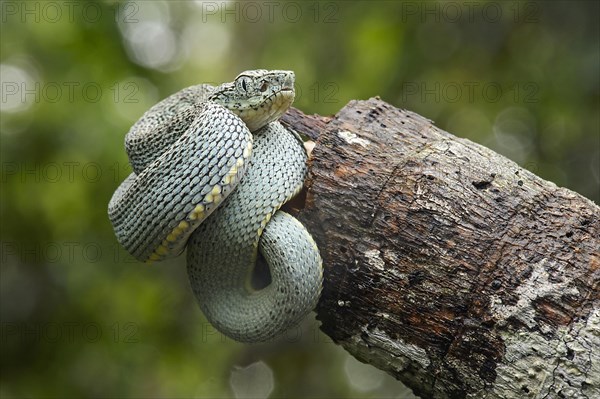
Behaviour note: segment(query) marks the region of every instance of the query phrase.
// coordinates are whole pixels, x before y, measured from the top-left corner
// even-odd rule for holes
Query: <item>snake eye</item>
[[[264,82],[260,88],[260,91],[263,92],[265,92],[267,90],[268,86],[268,85],[265,81],[265,84]]]
[[[239,90],[247,93],[248,92],[252,91],[252,82],[250,78],[246,76],[244,76],[239,78],[237,82]]]

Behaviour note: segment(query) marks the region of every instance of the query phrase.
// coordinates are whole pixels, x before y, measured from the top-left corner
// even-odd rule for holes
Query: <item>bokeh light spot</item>
[[[344,369],[348,382],[353,389],[362,392],[367,392],[375,390],[381,386],[384,380],[385,373],[370,365],[360,362],[348,354],[344,365]]]
[[[14,113],[26,110],[32,105],[37,96],[30,93],[36,90],[36,85],[32,78],[25,70],[10,64],[0,64],[0,79],[1,89],[0,112]]]
[[[251,398],[256,399],[269,397],[274,388],[274,380],[272,370],[264,362],[260,361],[251,364],[246,367],[240,367],[233,370],[230,377],[230,385],[235,397],[239,399],[246,398]]]

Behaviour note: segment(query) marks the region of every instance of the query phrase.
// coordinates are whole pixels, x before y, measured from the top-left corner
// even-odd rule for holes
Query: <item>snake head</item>
[[[223,84],[217,87],[208,99],[227,108],[241,118],[251,131],[255,131],[280,117],[291,105],[295,96],[294,86],[295,76],[293,71],[259,69],[246,71],[239,74],[233,82]]]

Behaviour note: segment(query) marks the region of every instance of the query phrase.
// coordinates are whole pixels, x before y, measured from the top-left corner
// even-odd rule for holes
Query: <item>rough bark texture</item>
[[[324,290],[317,311],[324,332],[358,358],[388,372],[412,388],[417,395],[428,398],[600,398],[600,299],[599,288],[600,208],[586,198],[540,178],[493,151],[440,130],[422,116],[396,108],[376,98],[365,101],[352,101],[333,118],[305,115],[296,110],[285,115],[282,122],[317,141],[311,157],[305,204],[299,215],[319,245],[325,268]]]

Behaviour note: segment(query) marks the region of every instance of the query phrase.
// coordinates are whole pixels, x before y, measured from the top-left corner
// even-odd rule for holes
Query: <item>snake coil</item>
[[[277,120],[290,106],[294,98],[294,74],[290,71],[253,70],[241,73],[233,82],[218,86],[198,85],[181,90],[153,106],[132,127],[126,136],[125,145],[133,171],[116,190],[109,203],[108,212],[118,241],[139,261],[157,261],[179,255],[187,247],[187,269],[192,289],[205,316],[217,329],[233,339],[244,342],[261,342],[276,336],[297,323],[316,306],[322,286],[322,263],[317,247],[309,233],[295,218],[278,209],[301,190],[306,172],[306,154],[300,137],[283,127]],[[268,265],[271,281],[266,287],[255,289],[250,281],[260,252]]]

